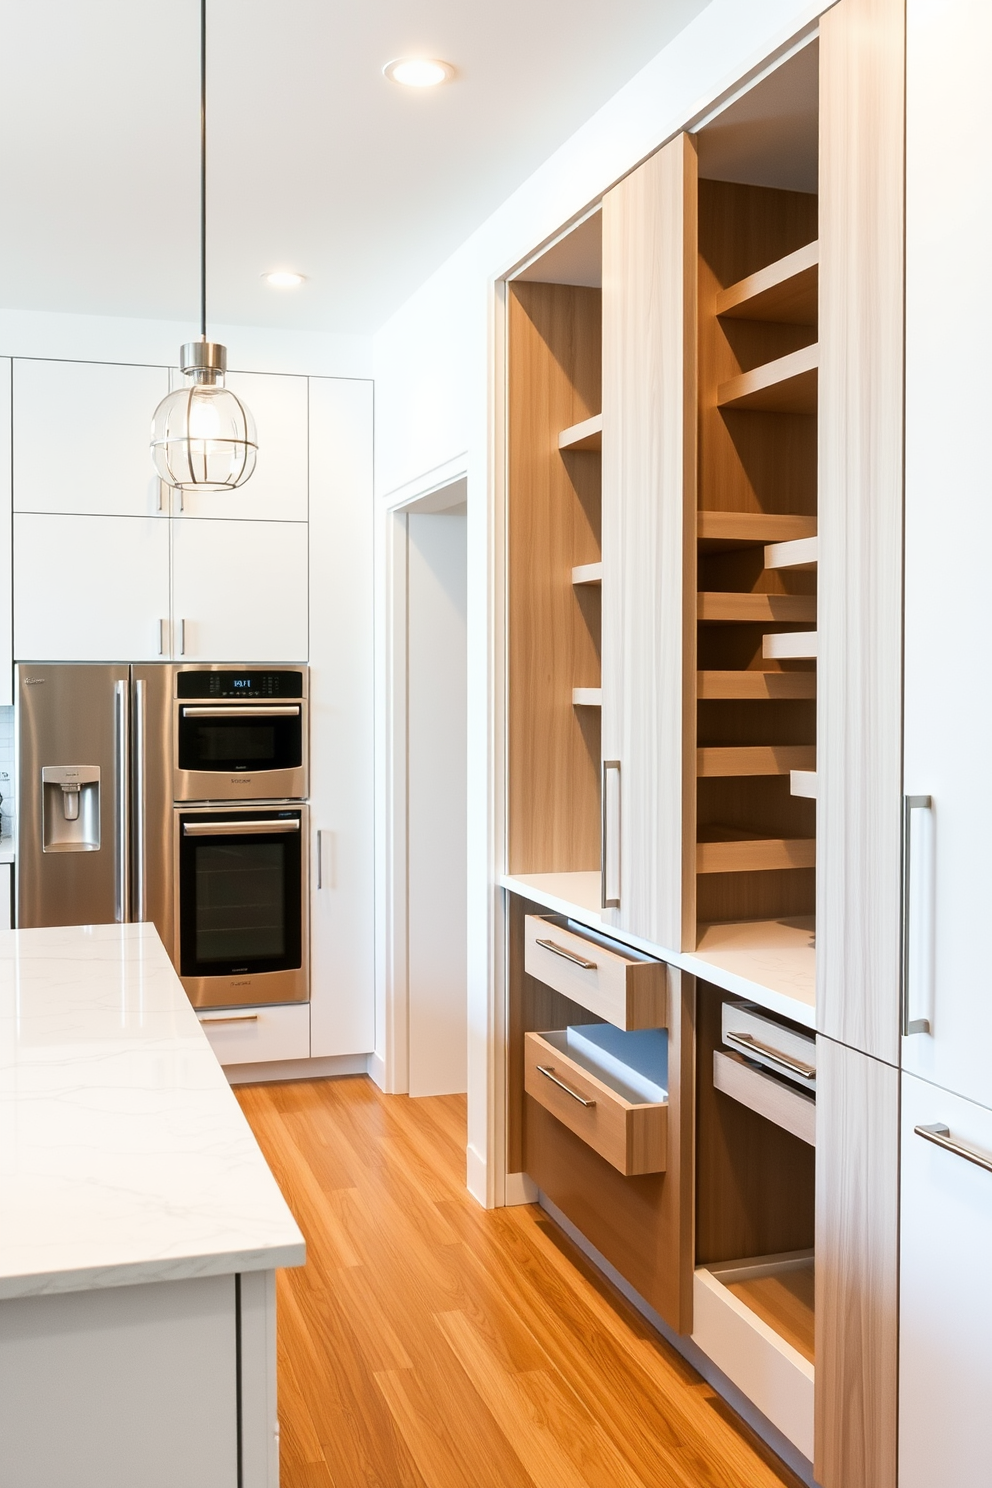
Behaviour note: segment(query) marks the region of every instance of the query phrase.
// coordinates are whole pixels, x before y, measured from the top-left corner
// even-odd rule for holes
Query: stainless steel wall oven
[[[176,801],[239,799],[305,799],[308,793],[308,757],[307,678],[305,669],[232,668],[187,666],[175,668],[173,794]]]

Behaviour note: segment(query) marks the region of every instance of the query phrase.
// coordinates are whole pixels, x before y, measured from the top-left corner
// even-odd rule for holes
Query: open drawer
[[[745,1002],[729,1001],[722,1006],[722,1039],[728,1048],[713,1051],[713,1086],[717,1090],[748,1107],[811,1146],[815,1146],[816,1037]]]
[[[559,916],[527,916],[525,923],[525,971],[598,1017],[624,1030],[663,1028],[667,1025],[668,1003],[668,973],[666,964]]]
[[[622,1034],[609,1024],[593,1024],[542,1033],[528,1032],[525,1036],[525,1090],[528,1095],[625,1176],[662,1172],[667,1165],[668,1096],[667,1091],[667,1035],[662,1029]]]

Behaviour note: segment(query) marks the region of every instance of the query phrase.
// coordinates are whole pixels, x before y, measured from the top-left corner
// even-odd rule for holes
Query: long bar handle
[[[128,773],[129,766],[127,682],[119,679],[115,685],[116,787],[116,810],[115,918],[118,923],[126,923],[130,920],[129,885]]]
[[[949,1128],[943,1123],[920,1124],[914,1127],[915,1134],[932,1143],[978,1166],[992,1174],[992,1158],[964,1144],[957,1142],[951,1138]]]
[[[322,829],[318,829],[316,833],[316,888],[319,892],[323,886],[322,880],[323,876],[322,869],[323,862],[322,847],[322,839],[323,833]]]
[[[597,963],[572,952],[551,940],[538,938],[536,944],[569,961],[584,969],[597,970]]]
[[[146,917],[146,718],[146,683],[142,678],[135,681],[134,728],[134,783],[135,789],[134,844],[135,871],[134,878],[135,897],[134,916],[138,922],[144,921]]]
[[[293,833],[300,831],[300,821],[296,819],[277,821],[272,819],[257,821],[233,821],[183,822],[183,834],[187,836],[213,836]]]
[[[179,623],[179,652],[180,656],[185,656],[185,627],[186,623],[185,618],[180,618]]]
[[[780,1051],[756,1039],[748,1033],[738,1033],[731,1031],[724,1034],[724,1041],[739,1047],[746,1051],[757,1051],[772,1063],[807,1080],[816,1080],[816,1067],[786,1055]]]
[[[232,718],[241,719],[248,718],[259,719],[283,717],[300,717],[300,705],[272,706],[267,705],[257,706],[247,706],[233,705],[229,707],[199,706],[183,706],[182,711],[183,717],[194,718]]]
[[[251,1014],[226,1015],[218,1016],[201,1016],[199,1020],[201,1024],[225,1024],[255,1022],[260,1018],[258,1013]]]
[[[913,810],[932,809],[932,797],[928,795],[905,795],[903,799],[902,848],[901,956],[900,1002],[901,1030],[903,1037],[930,1032],[930,1021],[926,1018],[911,1019],[909,1015],[910,985],[910,894],[912,877],[911,858],[911,824]]]
[[[589,1108],[596,1106],[596,1101],[585,1098],[556,1076],[551,1068],[539,1064],[536,1070],[569,1095],[584,1107]]]
[[[619,856],[620,850],[620,773],[621,765],[619,760],[602,760],[601,795],[602,826],[601,837],[601,908],[620,908]],[[610,788],[610,772],[615,772],[616,794],[616,838],[615,843],[610,830]],[[616,859],[615,879],[611,883],[611,867],[614,855]]]

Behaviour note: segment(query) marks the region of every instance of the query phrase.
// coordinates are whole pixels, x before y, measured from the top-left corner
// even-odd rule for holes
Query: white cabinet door
[[[308,650],[308,529],[305,523],[180,520],[173,521],[173,652],[176,657],[217,662],[306,661]]]
[[[374,1049],[375,924],[374,913],[374,848],[372,384],[365,381],[311,379],[313,518],[311,525],[312,588],[310,673],[312,894],[311,899],[311,1052],[313,1057],[368,1053]]]
[[[11,463],[10,456],[11,362],[9,358],[0,358],[0,706],[9,706],[13,703],[12,678],[11,588],[12,584],[11,514]]]
[[[989,1482],[988,1408],[992,1387],[992,1290],[989,1261],[992,1251],[992,1172],[915,1134],[916,1126],[941,1124],[949,1129],[949,1138],[992,1161],[992,1112],[909,1075],[904,1075],[902,1093],[899,1449],[899,1488],[963,1488]]]
[[[929,1020],[932,1031],[903,1039],[903,1067],[987,1106],[992,1106],[992,998],[988,996],[989,841],[992,836],[992,796],[987,787],[988,744],[992,734],[992,689],[988,686],[989,554],[992,549],[992,467],[989,462],[985,347],[992,336],[992,303],[977,295],[964,313],[950,313],[942,287],[977,283],[992,257],[992,179],[984,145],[992,134],[992,96],[985,63],[992,49],[992,7],[984,0],[909,0],[907,15],[907,325],[905,587],[905,791],[932,798],[932,812],[914,812],[910,1018]]]
[[[231,493],[184,493],[181,508],[183,516],[247,520],[306,521],[308,514],[308,423],[307,378],[280,374],[229,373],[224,382],[245,404],[255,420],[258,442],[257,464],[252,475],[244,485]],[[175,515],[181,510],[177,499],[172,509]]]
[[[153,518],[20,514],[14,516],[14,652],[17,660],[88,661],[126,661],[159,660],[169,615],[169,523]]]
[[[169,388],[168,371],[163,367],[15,359],[13,375],[13,487],[15,511],[142,516],[153,516],[165,505],[164,489],[154,473],[149,446],[152,415]]]

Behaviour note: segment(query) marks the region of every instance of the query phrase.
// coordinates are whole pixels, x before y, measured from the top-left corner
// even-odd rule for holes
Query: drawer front
[[[815,1092],[816,1042],[813,1035],[788,1028],[761,1013],[751,1005],[737,1002],[724,1002],[722,1012],[722,1039],[731,1049],[789,1079],[801,1089]]]
[[[812,1096],[795,1089],[749,1065],[741,1055],[715,1050],[713,1080],[715,1088],[796,1136],[811,1146],[815,1146],[816,1102]]]
[[[217,1012],[206,1010],[199,1015],[199,1021],[220,1064],[224,1066],[310,1058],[310,1008],[309,1003],[222,1010]]]
[[[552,918],[527,916],[525,924],[525,968],[527,973],[598,1016],[625,1030],[667,1027],[668,969],[663,962],[626,956],[579,934]]]
[[[627,1176],[664,1171],[667,1164],[667,1104],[632,1105],[536,1033],[525,1034],[525,1091],[615,1168]]]

